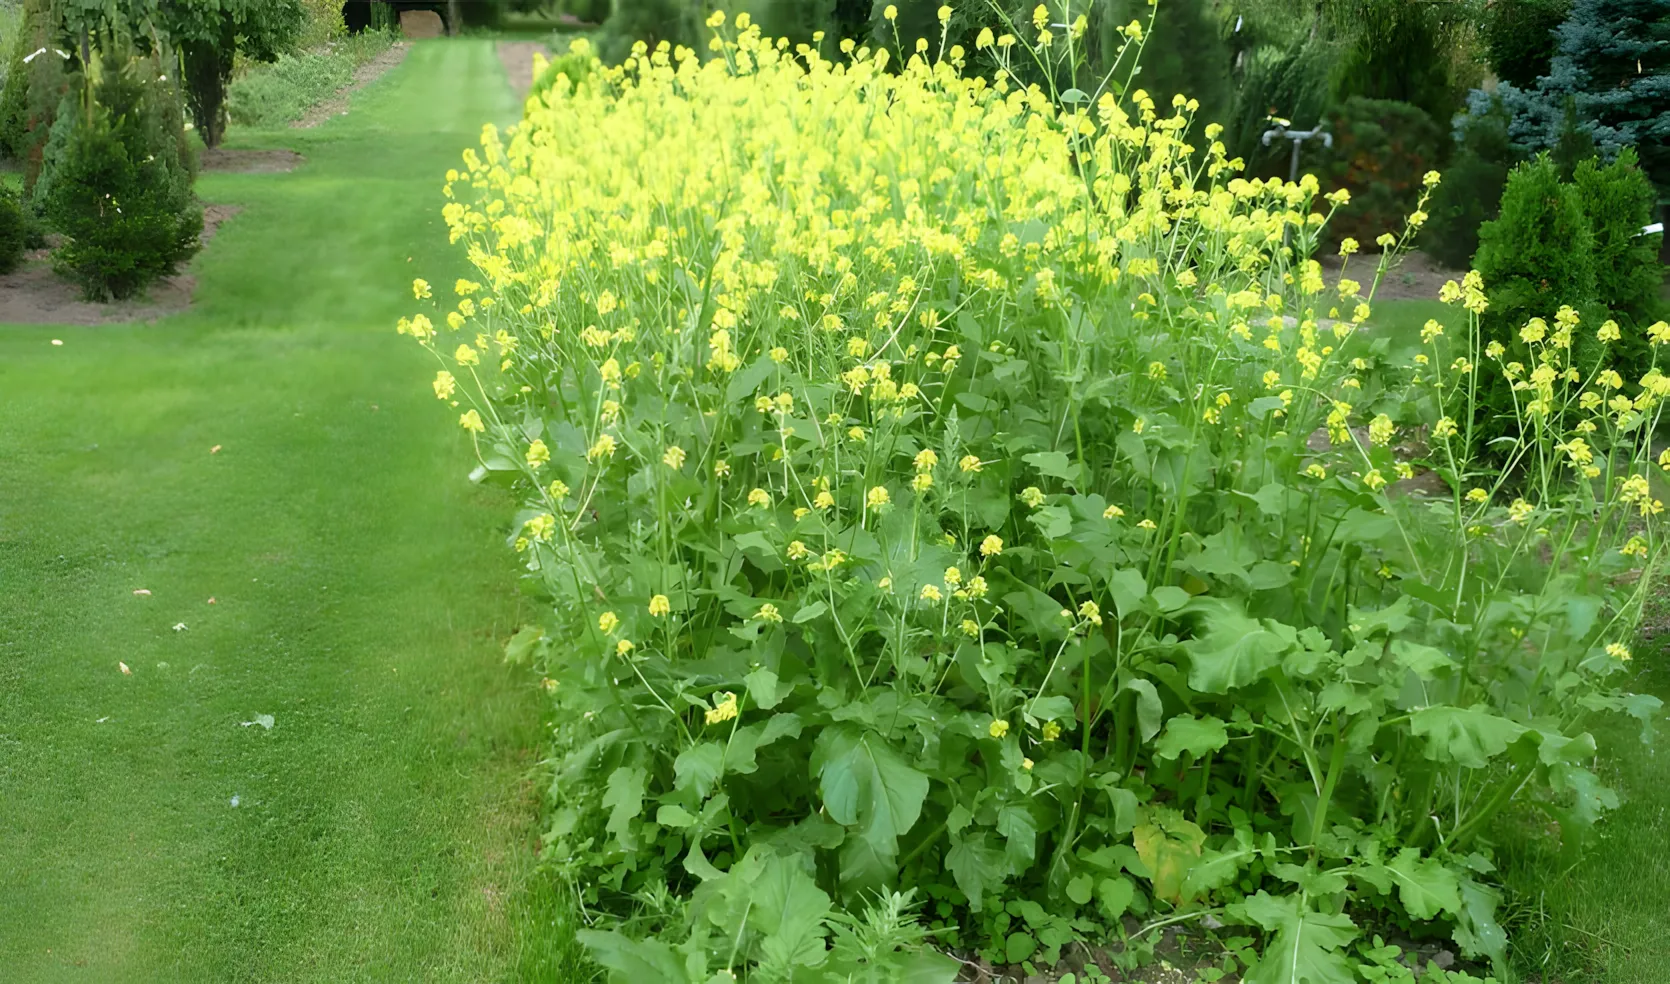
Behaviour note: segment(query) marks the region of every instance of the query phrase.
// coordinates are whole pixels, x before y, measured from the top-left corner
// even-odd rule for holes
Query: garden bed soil
[[[310,128],[315,127],[334,117],[347,114],[351,94],[368,85],[404,61],[412,46],[407,42],[396,42],[391,47],[356,69],[352,82],[338,91],[334,96],[312,107],[302,117],[291,124],[292,128]]]
[[[49,248],[27,252],[18,269],[0,276],[0,324],[42,324],[90,326],[150,321],[183,311],[190,306],[196,283],[192,275],[185,273],[166,278],[151,287],[143,296],[122,301],[101,303],[84,300],[78,286],[53,271]],[[204,208],[204,230],[200,240],[206,245],[213,237],[221,224],[241,211],[241,206],[212,204]]]
[[[1056,984],[1070,972],[1078,982],[1087,982],[1086,967],[1094,962],[1112,984],[1199,984],[1203,971],[1222,970],[1226,951],[1219,937],[1246,935],[1244,928],[1226,929],[1211,919],[1213,930],[1165,928],[1155,943],[1150,964],[1122,972],[1113,958],[1117,948],[1074,944],[1064,948],[1060,962],[1051,968],[1033,967],[1029,973],[1026,965],[993,965],[970,954],[949,954],[963,965],[956,979],[957,984]],[[1418,943],[1394,934],[1390,941],[1402,950],[1399,961],[1412,969],[1434,963],[1444,969],[1457,968],[1460,962],[1450,943],[1437,941]],[[1242,984],[1241,974],[1229,972],[1215,978],[1221,984]],[[1124,919],[1126,933],[1134,933],[1141,927],[1134,919]],[[1482,974],[1481,968],[1468,968]]]
[[[218,147],[205,150],[199,161],[199,167],[204,172],[227,173],[283,173],[291,171],[305,163],[304,156],[290,149],[232,149]]]
[[[525,101],[533,84],[533,57],[536,52],[548,59],[552,56],[549,48],[542,43],[523,41],[499,41],[496,46],[498,56],[514,94],[519,104]]]

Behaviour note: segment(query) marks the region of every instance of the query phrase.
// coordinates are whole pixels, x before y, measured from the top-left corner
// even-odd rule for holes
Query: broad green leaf
[[[508,641],[505,647],[505,658],[507,662],[516,665],[527,663],[544,635],[542,627],[536,626],[525,626]]]
[[[931,951],[906,950],[879,953],[873,959],[860,954],[847,955],[835,954],[822,969],[796,974],[793,984],[954,984],[963,965],[950,957]]]
[[[767,721],[758,743],[760,747],[767,746],[783,737],[798,738],[802,730],[802,721],[799,715],[794,713],[778,713]]]
[[[1036,509],[1028,518],[1040,531],[1045,538],[1054,540],[1067,537],[1072,531],[1072,520],[1069,511],[1064,507],[1052,505]]]
[[[1285,513],[1288,494],[1288,488],[1280,483],[1270,482],[1261,487],[1258,491],[1249,496],[1259,507],[1262,514],[1269,516],[1280,516]]]
[[[1046,697],[1039,697],[1023,705],[1026,714],[1039,721],[1072,721],[1076,720],[1075,707],[1072,699],[1063,695],[1054,695]]]
[[[642,813],[647,777],[647,773],[643,768],[634,766],[620,766],[610,773],[602,800],[602,805],[611,811],[605,829],[621,841],[622,845],[630,849],[635,846],[631,833],[630,822]]]
[[[1152,590],[1152,597],[1155,604],[1162,613],[1169,613],[1177,611],[1184,607],[1189,601],[1191,596],[1182,588],[1170,585],[1163,585]]]
[[[1070,879],[1065,888],[1065,893],[1069,899],[1078,905],[1086,905],[1093,896],[1094,883],[1092,877],[1086,874],[1079,874]]]
[[[1235,839],[1219,850],[1205,850],[1199,861],[1190,868],[1184,880],[1183,901],[1204,897],[1232,882],[1242,869],[1261,853],[1255,845],[1251,831],[1245,828],[1236,828]]]
[[[1155,824],[1138,825],[1132,832],[1133,843],[1140,859],[1150,873],[1155,896],[1176,903],[1182,899],[1183,884],[1188,872],[1200,859],[1205,836],[1199,827],[1188,821],[1173,821],[1167,825],[1172,831],[1181,835],[1177,837],[1168,836],[1168,831]]]
[[[726,391],[726,401],[734,404],[753,394],[760,384],[770,377],[777,366],[769,357],[762,355],[759,359],[731,376]]]
[[[1128,909],[1135,896],[1135,885],[1130,879],[1117,875],[1100,879],[1097,884],[1096,897],[1105,918],[1111,921],[1118,920]]]
[[[1145,743],[1153,739],[1160,729],[1163,712],[1163,706],[1157,691],[1152,682],[1139,678],[1133,678],[1122,685],[1121,690],[1129,690],[1137,694],[1136,707],[1140,738]]]
[[[1130,569],[1114,570],[1106,579],[1107,589],[1113,601],[1116,612],[1122,618],[1139,609],[1148,593],[1147,585],[1141,572]]]
[[[1155,745],[1154,752],[1156,759],[1171,760],[1179,758],[1185,750],[1198,759],[1207,753],[1223,747],[1229,742],[1224,722],[1218,718],[1210,716],[1198,719],[1187,715],[1180,715],[1170,719],[1166,724],[1164,732]]]
[[[1463,905],[1452,936],[1464,956],[1472,958],[1488,958],[1499,965],[1505,958],[1508,936],[1495,919],[1499,896],[1495,889],[1467,877],[1461,880],[1459,888]]]
[[[1283,587],[1291,583],[1296,569],[1293,565],[1269,560],[1260,560],[1250,567],[1248,573],[1248,584],[1253,590],[1264,591]]]
[[[697,821],[697,817],[682,807],[675,804],[661,805],[656,812],[656,822],[664,827],[683,828],[694,825]]]
[[[1364,611],[1353,606],[1349,607],[1350,629],[1358,639],[1366,639],[1381,631],[1393,636],[1408,626],[1412,620],[1409,611],[1411,600],[1408,595],[1401,595],[1395,603],[1382,609]]]
[[[1013,591],[1006,593],[1003,599],[1013,613],[1022,616],[1032,630],[1045,639],[1058,639],[1067,634],[1073,622],[1061,617],[1062,607],[1060,602],[1045,592],[1028,584],[1021,584]]]
[[[752,907],[750,914],[754,927],[765,936],[760,945],[761,968],[764,973],[788,976],[796,967],[820,965],[826,958],[824,919],[831,909],[830,899],[817,885],[798,859],[778,856],[771,859],[750,887]]]
[[[1012,964],[1020,963],[1030,958],[1037,949],[1038,945],[1037,939],[1028,933],[1016,932],[1009,935],[1005,942],[1005,959]]]
[[[1273,934],[1257,964],[1244,978],[1246,984],[1355,984],[1357,977],[1343,951],[1357,936],[1356,925],[1344,914],[1325,914],[1311,909],[1304,895],[1274,897],[1261,890],[1240,905],[1248,918]]]
[[[819,617],[829,610],[826,603],[822,601],[814,601],[799,609],[791,620],[797,624],[803,624]]]
[[[680,754],[674,762],[675,788],[681,791],[693,791],[699,799],[704,799],[722,774],[724,765],[724,746],[717,742],[709,741],[696,745]]]
[[[1394,659],[1399,665],[1413,673],[1422,680],[1433,680],[1439,671],[1449,669],[1455,666],[1454,660],[1447,654],[1437,648],[1400,639],[1394,639],[1390,648]]]
[[[1272,864],[1269,869],[1276,876],[1297,886],[1310,896],[1317,897],[1333,895],[1345,891],[1348,886],[1346,869],[1319,869],[1314,863],[1298,864],[1284,862]]]
[[[1572,807],[1559,810],[1558,815],[1571,833],[1591,825],[1605,812],[1619,807],[1619,799],[1616,792],[1602,784],[1598,776],[1586,769],[1559,762],[1549,768],[1550,785],[1555,792],[1571,796]]]
[[[1488,706],[1480,704],[1467,708],[1440,706],[1424,708],[1412,714],[1410,726],[1413,733],[1427,739],[1426,755],[1429,759],[1454,762],[1466,768],[1484,768],[1490,759],[1499,754],[1528,730],[1514,721],[1493,714]]]
[[[1229,577],[1244,582],[1250,578],[1246,567],[1258,559],[1258,551],[1245,542],[1238,526],[1231,526],[1204,538],[1202,551],[1187,560],[1188,565],[1197,571],[1223,579]]]
[[[1146,474],[1151,470],[1152,465],[1146,443],[1142,436],[1127,430],[1122,432],[1115,442],[1116,446],[1126,457],[1136,474]]]
[[[1062,479],[1070,483],[1076,481],[1078,470],[1065,453],[1057,451],[1046,451],[1024,455],[1023,460],[1034,467],[1043,475]]]
[[[1262,419],[1271,412],[1283,409],[1286,404],[1279,396],[1266,396],[1255,399],[1248,404],[1248,414],[1256,419]]]
[[[724,744],[724,755],[722,765],[722,773],[752,774],[758,770],[755,754],[764,728],[758,724],[737,728]]]
[[[1205,630],[1204,635],[1183,644],[1191,660],[1189,683],[1194,690],[1223,694],[1257,681],[1266,671],[1280,665],[1283,657],[1296,643],[1296,634],[1291,627],[1272,621],[1251,618],[1236,606],[1218,599],[1201,598],[1194,601],[1190,607],[1201,613],[1200,623]]]
[[[1596,750],[1595,740],[1592,735],[1586,732],[1573,737],[1568,737],[1553,733],[1544,732],[1540,734],[1539,758],[1544,764],[1553,765],[1559,763],[1578,763],[1593,756]]]
[[[1575,594],[1564,597],[1564,604],[1567,620],[1567,634],[1572,638],[1578,640],[1585,639],[1592,628],[1597,617],[1604,608],[1603,600],[1591,595]]]
[[[633,940],[618,932],[605,932],[593,930],[581,930],[575,935],[594,960],[609,971],[611,984],[644,984],[649,981],[670,984],[689,984],[690,980],[682,959],[671,946],[658,940]]]
[[[1353,508],[1344,516],[1335,533],[1336,540],[1343,543],[1356,542],[1371,543],[1394,538],[1398,527],[1394,518],[1383,513],[1370,511],[1359,508]]]
[[[747,531],[734,537],[733,542],[737,547],[748,555],[755,565],[766,571],[776,571],[782,569],[782,563],[778,556],[778,549],[765,534],[759,531]]]
[[[1434,919],[1441,911],[1455,914],[1461,911],[1462,904],[1459,892],[1459,881],[1456,872],[1432,857],[1423,858],[1416,848],[1404,848],[1385,867],[1396,883],[1402,903],[1412,917],[1419,920]]]
[[[768,710],[775,706],[787,693],[789,688],[780,688],[778,674],[767,668],[761,667],[752,671],[743,678],[748,690],[749,697],[757,707]]]
[[[914,826],[929,788],[929,779],[913,768],[878,734],[839,727],[826,729],[819,737],[813,765],[819,779],[824,805],[832,819],[846,827],[857,827],[857,833],[879,867],[889,867],[897,854],[897,840]],[[855,841],[850,837],[843,850],[853,849]]]
[[[986,832],[979,832],[970,837],[958,839],[946,856],[946,864],[959,888],[969,900],[970,909],[975,912],[981,911],[987,895],[1003,885],[1006,870],[1004,852],[990,846]]]
[[[997,816],[996,829],[1006,840],[1006,851],[1013,871],[1024,871],[1034,859],[1037,824],[1031,813],[1024,805],[1008,804],[1000,809]]]

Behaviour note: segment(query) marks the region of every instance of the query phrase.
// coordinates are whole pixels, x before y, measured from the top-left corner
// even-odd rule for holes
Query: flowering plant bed
[[[1149,929],[1204,916],[1248,928],[1247,981],[1401,980],[1374,932],[1383,925],[1450,935],[1468,957],[1500,960],[1489,824],[1509,804],[1531,804],[1575,832],[1615,802],[1593,773],[1589,716],[1625,712],[1650,723],[1658,704],[1614,683],[1665,541],[1646,448],[1670,385],[1660,372],[1618,386],[1570,360],[1575,335],[1613,332],[1551,310],[1510,350],[1478,344],[1484,289],[1475,274],[1444,290],[1454,313],[1409,365],[1363,334],[1375,284],[1418,227],[1384,237],[1378,266],[1328,288],[1312,253],[1332,208],[1314,182],[1245,181],[1191,103],[1074,76],[1080,23],[1053,30],[1042,6],[1033,26],[981,34],[975,53],[926,43],[896,72],[887,53],[844,43],[836,61],[715,15],[712,58],[661,48],[559,80],[507,135],[490,127],[449,180],[446,220],[479,272],[446,305],[400,323],[442,361],[433,385],[475,441],[483,475],[509,478],[523,494],[512,540],[547,616],[512,640],[510,655],[542,666],[560,717],[546,858],[609,923],[584,939],[622,980],[953,980],[944,947],[976,949],[990,961],[1050,966],[1074,940],[1144,940]],[[1523,385],[1509,442],[1488,470],[1469,459],[1467,399],[1481,377],[1511,371]],[[1396,493],[1417,467],[1436,470],[1451,492],[1431,498]],[[1412,434],[1426,435],[1418,461],[1399,455]],[[1079,85],[1023,86],[1024,72]]]

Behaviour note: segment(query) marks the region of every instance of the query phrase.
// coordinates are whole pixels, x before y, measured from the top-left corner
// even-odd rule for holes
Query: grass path
[[[504,978],[516,956],[510,902],[530,861],[529,803],[516,797],[541,742],[535,691],[499,662],[499,641],[516,627],[514,591],[501,540],[508,509],[490,492],[465,484],[465,446],[429,393],[423,353],[391,328],[412,301],[400,285],[456,264],[438,214],[440,176],[486,120],[508,120],[514,108],[490,42],[420,44],[403,66],[356,97],[352,112],[315,131],[233,135],[247,145],[296,147],[310,162],[292,175],[205,175],[198,189],[206,200],[245,205],[198,261],[199,301],[191,312],[155,325],[91,328],[0,327],[0,977],[8,982],[483,981]],[[240,725],[273,714],[273,729]]]

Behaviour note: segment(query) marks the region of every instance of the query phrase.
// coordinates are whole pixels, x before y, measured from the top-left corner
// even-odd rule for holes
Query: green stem
[[[1326,820],[1330,802],[1345,765],[1346,743],[1342,734],[1336,731],[1327,774],[1318,798],[1311,837],[1311,842],[1313,849],[1326,829]]]

